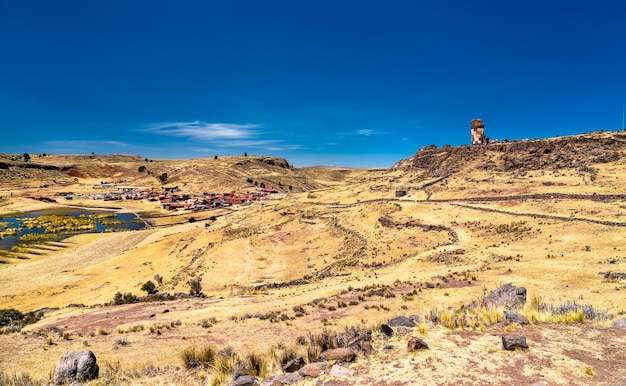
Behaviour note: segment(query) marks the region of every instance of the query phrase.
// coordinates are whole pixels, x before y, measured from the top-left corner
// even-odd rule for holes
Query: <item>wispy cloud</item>
[[[271,151],[298,150],[304,147],[297,144],[287,144],[285,140],[279,139],[267,138],[267,133],[262,130],[265,126],[261,124],[210,123],[199,121],[191,122],[172,122],[156,123],[140,131],[163,135],[182,137],[197,142],[201,142],[210,143],[213,149],[199,147],[197,152],[212,152],[218,148],[228,148],[249,149],[253,148]]]
[[[108,146],[131,147],[135,147],[135,146],[125,142],[108,140],[55,140],[51,141],[44,141],[43,143],[46,145],[59,147],[70,148],[79,148],[89,146],[100,146],[104,145]]]
[[[361,129],[356,132],[359,135],[366,136],[366,137],[377,134],[379,133],[375,130],[371,129]]]
[[[125,147],[131,147],[134,146],[127,143],[119,141],[104,140],[106,141],[102,141],[102,143],[109,145]]]
[[[210,123],[197,121],[191,122],[168,122],[152,124],[142,131],[171,136],[184,137],[200,141],[231,140],[256,138],[259,133],[254,129],[260,129],[264,125],[256,124],[241,124],[219,123]]]

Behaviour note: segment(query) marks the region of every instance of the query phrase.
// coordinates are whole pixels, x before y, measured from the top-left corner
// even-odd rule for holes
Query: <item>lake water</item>
[[[47,241],[59,241],[73,235],[85,233],[95,233],[108,232],[118,230],[133,230],[145,228],[145,224],[135,215],[131,213],[117,213],[106,211],[92,211],[80,209],[60,208],[46,210],[0,215],[0,232],[4,232],[4,236],[0,240],[0,250],[11,250],[12,247],[19,244],[26,245],[30,243],[44,243]],[[78,220],[82,216],[101,215],[102,214],[116,215],[114,217],[100,218],[94,216],[95,226],[91,229],[63,231],[65,232],[51,234],[48,239],[28,241],[19,239],[30,234],[42,234],[46,233],[46,228],[42,227],[33,227],[30,230],[26,225],[30,219],[40,218],[42,216],[70,216]],[[6,231],[9,231],[13,229],[18,230],[16,235],[7,235]]]

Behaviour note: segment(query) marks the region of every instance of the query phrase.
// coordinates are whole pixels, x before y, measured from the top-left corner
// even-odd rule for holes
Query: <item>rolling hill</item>
[[[9,261],[0,267],[0,306],[27,312],[45,311],[42,320],[22,326],[22,333],[0,334],[0,371],[46,382],[63,352],[88,348],[96,354],[102,370],[100,384],[213,384],[233,382],[237,370],[224,374],[211,367],[183,368],[180,353],[186,348],[209,344],[232,353],[243,364],[253,352],[266,359],[264,371],[253,374],[260,379],[279,372],[287,357],[302,355],[310,363],[313,338],[326,335],[345,334],[370,328],[372,352],[358,351],[357,360],[346,365],[351,375],[339,378],[326,371],[318,378],[302,378],[300,384],[415,384],[416,377],[426,384],[625,384],[623,365],[626,329],[610,327],[626,313],[626,251],[625,132],[597,132],[577,136],[445,148],[426,147],[389,169],[295,168],[282,158],[250,156],[184,160],[147,160],[138,156],[35,156],[26,162],[18,155],[0,155],[0,209],[4,212],[63,205],[30,200],[25,196],[52,197],[58,192],[95,192],[103,182],[160,188],[159,176],[167,172],[167,183],[189,192],[224,192],[253,190],[257,181],[280,191],[248,206],[225,208],[203,214],[167,213],[151,202],[72,200],[72,205],[121,207],[155,220],[159,226],[132,232],[78,235],[64,240],[65,248],[17,263]],[[527,303],[519,310],[531,324],[507,323],[503,308],[485,306],[485,295],[508,282],[527,288]],[[501,335],[526,335],[529,350],[505,351],[500,344]],[[410,318],[416,326],[386,335],[381,325],[398,316]],[[429,350],[406,353],[408,337],[419,337],[428,342]],[[114,305],[116,293],[137,295],[139,302]],[[139,289],[148,281],[157,282],[158,293],[149,296]],[[203,296],[190,296],[190,282],[200,282]]]

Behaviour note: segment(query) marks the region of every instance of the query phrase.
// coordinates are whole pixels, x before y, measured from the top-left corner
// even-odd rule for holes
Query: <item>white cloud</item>
[[[46,145],[61,147],[76,148],[88,146],[92,146],[92,147],[105,145],[109,146],[136,147],[132,145],[124,142],[119,141],[105,140],[56,140],[52,141],[46,141],[42,142]]]
[[[172,136],[185,137],[200,141],[230,140],[239,139],[247,139],[256,137],[258,134],[255,130],[263,127],[263,125],[257,124],[240,124],[218,123],[209,123],[197,121],[191,122],[167,122],[154,124],[143,130],[152,133]]]
[[[375,130],[371,129],[361,129],[356,132],[359,135],[366,136],[366,137],[377,134],[379,133]]]
[[[115,141],[106,140],[104,141],[101,142],[108,145],[127,147],[133,146],[127,143],[119,141]]]

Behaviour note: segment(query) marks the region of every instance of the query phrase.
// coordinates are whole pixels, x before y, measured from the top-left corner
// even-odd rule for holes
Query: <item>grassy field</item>
[[[374,329],[374,356],[358,356],[347,384],[412,384],[417,373],[424,384],[530,384],[544,380],[549,384],[616,384],[626,382],[623,366],[626,343],[626,330],[610,328],[612,321],[626,314],[626,281],[605,276],[607,272],[626,272],[626,200],[624,196],[626,162],[620,142],[605,153],[619,153],[608,162],[591,163],[582,156],[574,167],[522,166],[504,171],[482,167],[500,162],[500,152],[489,147],[440,175],[431,169],[411,166],[412,158],[389,170],[333,168],[292,169],[269,165],[252,157],[181,161],[150,161],[129,157],[95,159],[42,157],[49,164],[65,164],[82,173],[75,185],[23,188],[4,174],[2,212],[49,205],[21,198],[27,194],[50,195],[63,189],[90,191],[103,177],[95,172],[102,169],[134,185],[155,183],[137,171],[137,164],[166,171],[179,186],[199,191],[244,189],[247,177],[298,188],[238,210],[221,210],[214,220],[194,214],[198,221],[189,224],[185,215],[167,216],[149,202],[114,202],[128,211],[148,213],[160,225],[146,230],[113,234],[75,236],[65,241],[68,246],[19,265],[8,261],[0,266],[0,308],[15,308],[23,312],[49,309],[39,322],[25,326],[20,333],[0,334],[0,370],[7,374],[24,372],[36,380],[47,380],[64,351],[92,349],[102,366],[101,384],[210,384],[225,381],[209,368],[185,369],[180,354],[187,347],[211,344],[218,350],[229,347],[244,356],[253,353],[276,359],[278,350],[325,331],[341,332],[351,326]],[[528,288],[529,296],[546,308],[527,306],[522,312],[534,322],[525,326],[503,324],[502,310],[467,311],[464,307],[507,282]],[[378,330],[381,322],[399,316],[419,316],[425,323],[411,333],[429,341],[429,351],[406,355],[406,335],[385,340]],[[144,296],[140,288],[147,281],[157,282],[158,294],[189,293],[189,280],[200,278],[204,297],[163,300],[105,307],[118,292]],[[525,352],[503,352],[498,339],[505,333],[526,334],[531,348]],[[573,312],[562,318],[547,309],[564,304],[593,307],[599,317],[594,320]],[[471,326],[454,324],[454,314],[472,314],[477,323]],[[443,317],[444,323],[428,325],[433,312]],[[597,133],[602,140],[621,133]]]

